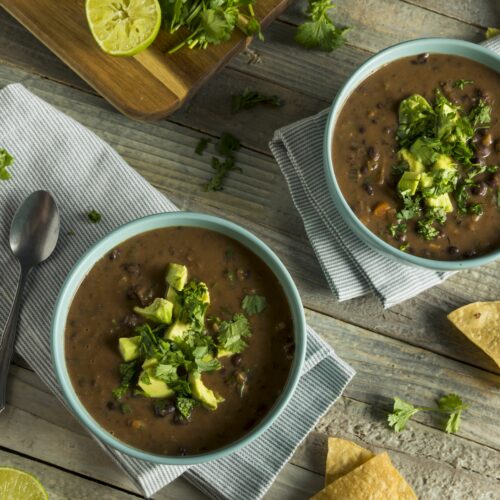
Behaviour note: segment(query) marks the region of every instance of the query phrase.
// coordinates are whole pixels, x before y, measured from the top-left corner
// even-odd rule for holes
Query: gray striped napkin
[[[453,273],[436,272],[400,264],[376,252],[358,238],[348,227],[332,202],[326,182],[323,168],[323,138],[329,109],[276,131],[269,146],[288,183],[294,203],[302,218],[307,234],[329,284],[339,301],[347,300],[373,292],[377,295],[386,308],[390,307],[417,295],[427,289],[441,283]],[[494,51],[500,53],[500,36],[482,44]]]
[[[90,131],[32,94],[18,83],[0,90],[0,146],[8,149],[16,158],[11,181],[0,182],[0,266],[2,273],[0,280],[0,325],[5,323],[9,305],[12,301],[19,271],[7,245],[10,222],[16,209],[27,195],[38,189],[50,190],[57,199],[61,214],[61,235],[55,254],[29,276],[18,332],[16,350],[62,401],[62,397],[51,365],[50,342],[50,327],[51,315],[58,292],[65,277],[72,266],[87,248],[110,231],[131,220],[145,215],[178,209],[170,201],[150,185],[121,159],[113,149]],[[306,363],[297,389],[290,403],[274,425],[253,443],[227,458],[192,467],[159,466],[131,458],[101,444],[111,456],[131,477],[148,497],[182,474],[212,498],[256,499],[262,496],[303,439],[342,392],[354,373],[312,329],[308,328],[308,341]],[[104,213],[100,224],[90,224],[85,213],[94,207]]]

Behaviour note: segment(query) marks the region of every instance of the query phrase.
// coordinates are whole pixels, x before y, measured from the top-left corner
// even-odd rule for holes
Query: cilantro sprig
[[[245,339],[251,335],[251,329],[247,318],[242,314],[235,314],[231,321],[222,321],[219,325],[219,332],[217,338],[218,346],[224,350],[237,354],[242,352],[247,346]]]
[[[229,172],[233,170],[241,170],[235,164],[235,153],[240,149],[241,145],[240,141],[230,133],[224,132],[216,145],[217,152],[222,156],[222,160],[216,157],[212,157],[211,165],[215,172],[211,179],[204,185],[204,191],[218,191],[223,190],[224,182]]]
[[[242,93],[233,95],[231,101],[231,111],[233,114],[243,110],[250,109],[260,104],[264,104],[275,107],[281,107],[284,103],[280,97],[276,95],[269,95],[263,94],[257,91],[246,88]]]
[[[447,415],[447,419],[445,423],[445,431],[448,433],[454,433],[458,432],[460,425],[462,412],[470,406],[461,399],[457,394],[450,393],[450,394],[443,396],[437,400],[437,407],[417,407],[410,403],[404,401],[396,396],[394,400],[393,412],[388,414],[388,420],[389,426],[393,428],[395,432],[399,432],[405,429],[407,423],[417,413],[423,411],[428,411],[435,412]]]
[[[308,49],[318,48],[323,51],[330,52],[343,45],[345,42],[344,34],[349,28],[345,27],[341,28],[336,27],[328,14],[330,10],[334,8],[330,0],[308,0],[308,7],[306,13],[309,20],[298,27],[295,37],[296,42]]]

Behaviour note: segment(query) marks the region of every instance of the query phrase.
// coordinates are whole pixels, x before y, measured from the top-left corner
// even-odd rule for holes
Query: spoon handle
[[[22,294],[25,282],[31,269],[21,269],[21,273],[13,304],[2,336],[0,338],[0,413],[4,410],[6,403],[7,381],[9,368],[13,354],[15,342],[17,326],[21,305]]]

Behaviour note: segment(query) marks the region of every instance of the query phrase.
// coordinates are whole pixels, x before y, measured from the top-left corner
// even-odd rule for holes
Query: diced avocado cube
[[[234,354],[233,352],[222,348],[218,348],[217,353],[217,357],[220,358],[224,357],[231,356]]]
[[[425,202],[427,206],[434,208],[443,208],[447,214],[453,211],[453,206],[450,198],[448,193],[443,194],[438,196],[425,198]]]
[[[142,367],[144,369],[151,368],[157,365],[158,363],[158,359],[153,357],[147,359],[143,362]]]
[[[163,338],[174,341],[177,340],[181,340],[185,337],[189,330],[190,326],[189,324],[176,320],[167,330]]]
[[[156,298],[151,305],[144,308],[138,307],[134,307],[134,312],[135,312],[143,317],[147,320],[157,323],[170,324],[172,321],[173,308],[173,304],[169,301],[163,298]]]
[[[404,193],[413,196],[417,190],[421,176],[420,173],[409,171],[405,171],[402,176],[398,183],[398,189],[400,193]]]
[[[139,346],[140,336],[136,336],[134,337],[127,337],[119,338],[119,350],[124,362],[129,362],[134,360],[138,358],[139,354]]]
[[[166,278],[167,283],[171,286],[178,291],[182,291],[187,282],[188,275],[188,271],[186,266],[180,264],[170,263],[168,267]]]
[[[424,172],[425,168],[422,162],[417,159],[409,150],[405,149],[401,149],[398,154],[404,161],[406,161],[409,166],[409,170],[412,172],[420,173]]]
[[[141,373],[138,384],[141,389],[143,390],[145,395],[152,398],[163,398],[172,397],[175,393],[165,382],[155,377],[154,376],[154,369],[148,368]]]
[[[216,410],[218,403],[222,402],[225,400],[217,395],[210,389],[206,387],[201,378],[201,374],[197,372],[193,372],[189,374],[188,378],[194,398],[201,402],[205,407],[211,410]]]
[[[437,159],[433,165],[433,169],[451,169],[456,170],[456,168],[455,164],[453,160],[450,156],[442,154],[440,155],[439,155]]]
[[[420,181],[420,187],[423,188],[428,188],[432,186],[434,182],[434,177],[431,175],[424,172],[424,173],[421,174]]]
[[[166,296],[166,299],[170,301],[173,305],[173,313],[174,319],[178,317],[181,311],[181,307],[179,293],[171,286],[169,286],[168,289]]]

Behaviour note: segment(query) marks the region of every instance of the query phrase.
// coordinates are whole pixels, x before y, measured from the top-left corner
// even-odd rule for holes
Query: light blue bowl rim
[[[194,212],[167,212],[148,216],[126,223],[111,232],[87,250],[73,267],[64,282],[56,302],[53,315],[51,340],[52,360],[56,375],[66,400],[77,417],[92,434],[115,449],[136,458],[159,464],[189,466],[224,457],[238,450],[260,436],[277,419],[292,397],[300,378],[304,363],[307,343],[305,317],[299,293],[286,267],[270,248],[258,238],[247,230],[236,224],[218,217]],[[178,226],[203,228],[221,233],[241,243],[264,261],[279,280],[290,306],[294,326],[295,354],[287,381],[281,394],[262,421],[245,435],[236,441],[213,451],[201,454],[188,456],[166,456],[147,452],[126,444],[113,436],[98,424],[79,400],[72,386],[66,366],[64,343],[64,331],[69,307],[80,284],[95,263],[113,248],[134,236],[155,229]]]
[[[383,50],[372,56],[357,69],[341,88],[333,100],[327,120],[323,144],[324,150],[324,167],[328,188],[333,199],[348,224],[366,241],[379,250],[398,260],[415,266],[442,271],[455,271],[484,265],[492,262],[500,258],[500,249],[479,257],[456,261],[445,261],[423,258],[401,251],[386,242],[373,233],[360,221],[346,201],[339,186],[334,173],[332,153],[332,145],[333,131],[340,112],[346,100],[351,94],[368,76],[388,63],[401,58],[424,53],[457,55],[474,60],[500,71],[500,56],[487,48],[471,42],[445,38],[421,38],[399,43]],[[491,63],[486,65],[485,58]]]

